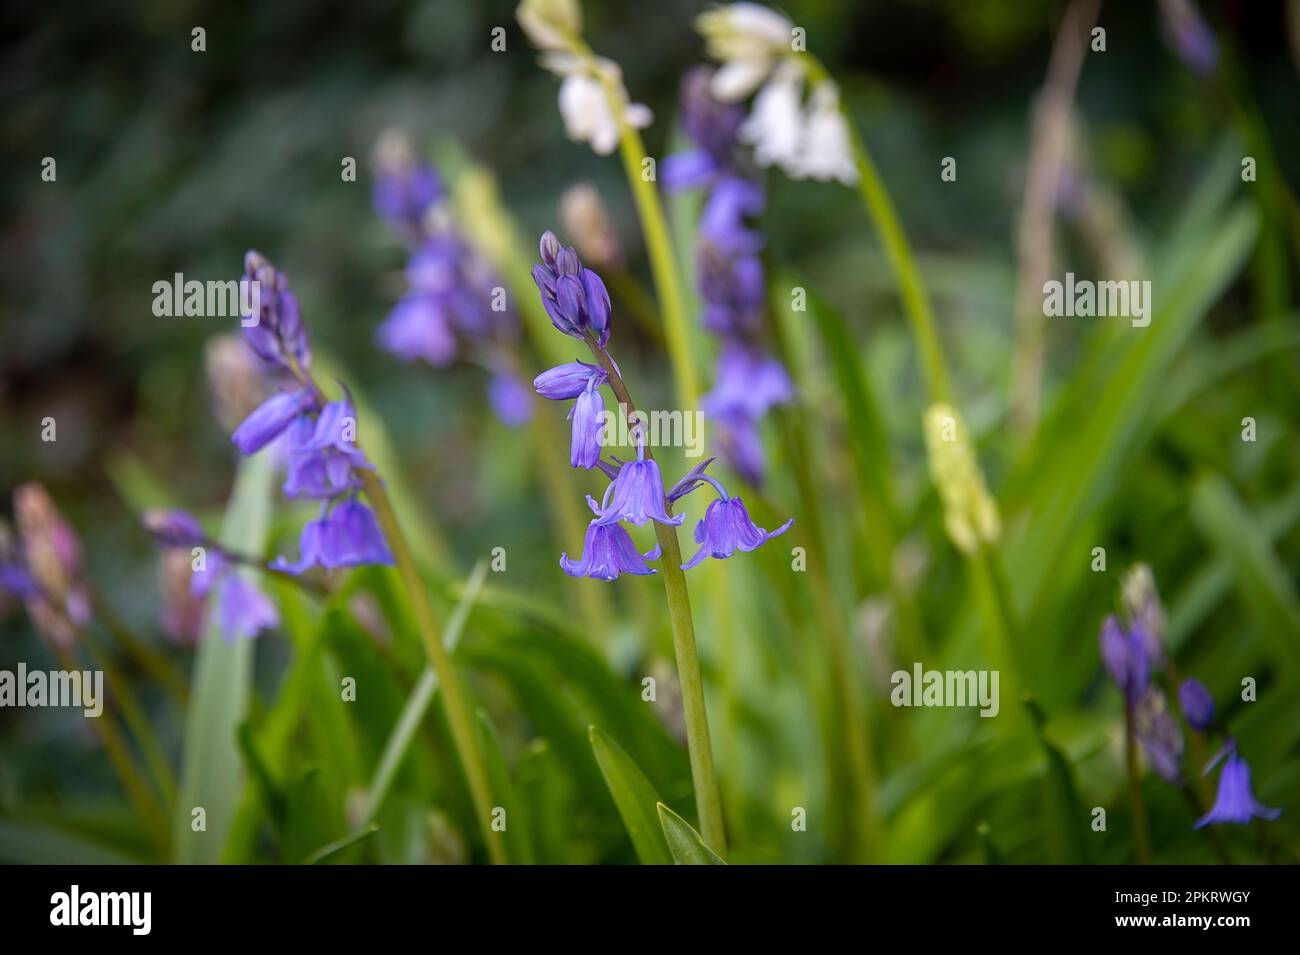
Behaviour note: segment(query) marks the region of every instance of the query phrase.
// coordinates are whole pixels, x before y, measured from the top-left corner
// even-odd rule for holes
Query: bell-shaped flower
[[[1103,622],[1099,637],[1101,659],[1112,679],[1124,694],[1128,705],[1136,705],[1145,692],[1149,681],[1150,663],[1143,639],[1137,628],[1125,629],[1115,615],[1108,615]]]
[[[244,456],[256,453],[284,432],[296,418],[312,410],[316,403],[316,397],[310,389],[303,388],[293,391],[279,392],[267,399],[242,422],[232,435],[232,441]]]
[[[646,561],[658,559],[662,550],[656,545],[644,554],[639,552],[627,531],[619,524],[603,524],[596,518],[590,522],[585,535],[581,559],[577,561],[571,560],[566,553],[561,556],[560,565],[566,574],[575,577],[588,577],[609,581],[616,579],[621,574],[647,575],[655,573],[654,569],[647,566]]]
[[[638,460],[622,463],[616,478],[607,487],[600,507],[589,494],[587,500],[601,523],[614,523],[625,520],[640,527],[650,520],[677,527],[684,521],[684,515],[670,516],[666,510],[666,497],[660,469],[656,461],[645,457],[644,438],[638,445]]]
[[[572,421],[571,448],[571,467],[590,469],[599,461],[604,433],[604,399],[593,378],[578,396],[570,413]]]
[[[1251,782],[1251,773],[1248,764],[1233,751],[1228,754],[1220,775],[1215,802],[1211,808],[1194,826],[1198,829],[1206,825],[1227,823],[1246,824],[1255,818],[1270,820],[1277,819],[1281,812],[1281,808],[1269,808],[1260,803],[1253,793]]]
[[[355,443],[356,416],[351,400],[346,398],[325,405],[317,418],[303,416],[295,422],[289,433],[287,474],[284,490],[287,497],[318,499],[333,498],[359,487],[361,482],[355,473],[356,469],[374,469]]]
[[[552,400],[563,400],[575,398],[586,390],[593,381],[597,387],[605,383],[607,376],[606,372],[598,366],[579,361],[575,361],[553,367],[538,375],[534,380],[534,388],[542,397]]]
[[[372,511],[354,498],[341,503],[330,512],[304,526],[300,539],[300,559],[296,562],[290,562],[281,556],[271,563],[271,569],[299,575],[312,566],[319,566],[326,569],[365,565],[391,565],[394,560]]]
[[[704,518],[697,524],[694,536],[701,547],[691,559],[682,565],[682,569],[691,569],[707,558],[726,559],[736,551],[751,552],[770,539],[784,533],[793,524],[793,517],[775,530],[770,532],[757,526],[751,519],[743,502],[739,497],[722,497],[712,501],[706,510]]]
[[[1203,683],[1193,678],[1188,678],[1180,685],[1178,694],[1180,707],[1190,726],[1197,731],[1204,731],[1213,723],[1215,707],[1213,696]]]

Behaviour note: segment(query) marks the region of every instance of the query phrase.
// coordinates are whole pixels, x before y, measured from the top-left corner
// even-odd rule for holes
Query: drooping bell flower
[[[1234,750],[1228,754],[1221,771],[1215,802],[1209,811],[1196,822],[1195,828],[1199,829],[1206,825],[1227,823],[1246,824],[1255,818],[1274,820],[1280,816],[1282,809],[1266,807],[1253,794],[1250,767]]]
[[[1201,682],[1193,678],[1187,678],[1179,688],[1179,701],[1180,707],[1190,726],[1197,731],[1204,731],[1213,723],[1215,707],[1213,696]]]
[[[360,487],[360,480],[355,473],[356,469],[374,470],[355,442],[356,416],[350,397],[325,404],[318,417],[300,416],[289,431],[287,476],[283,492],[290,498],[324,499],[336,497]]]
[[[596,384],[596,378],[591,378],[584,389],[578,396],[570,415],[572,422],[571,447],[571,467],[589,469],[599,462],[604,432],[604,399]]]
[[[273,628],[279,624],[278,611],[266,595],[239,570],[219,551],[210,551],[199,569],[194,569],[191,581],[191,594],[196,598],[207,601],[215,590],[217,619],[224,641],[232,644],[239,639],[252,638],[265,629]]]
[[[726,559],[737,551],[748,552],[753,551],[770,539],[783,534],[793,523],[793,517],[775,530],[770,532],[756,525],[751,519],[741,498],[728,496],[721,484],[701,473],[700,478],[714,486],[721,496],[710,503],[703,519],[698,522],[694,533],[695,541],[702,546],[693,557],[681,567],[685,570],[693,568],[707,558]]]
[[[607,524],[625,520],[640,527],[650,520],[677,527],[684,521],[684,514],[673,517],[667,514],[664,486],[659,466],[653,459],[646,459],[644,435],[639,432],[637,460],[622,464],[617,476],[607,488],[600,506],[588,495],[588,501],[601,523]]]
[[[299,575],[314,565],[327,569],[366,565],[392,565],[394,560],[373,512],[358,500],[351,497],[331,509],[326,503],[322,516],[305,524],[300,537],[300,559],[293,563],[281,556],[271,563],[271,569]]]
[[[1133,707],[1141,699],[1148,685],[1150,664],[1143,638],[1136,628],[1126,630],[1115,615],[1108,615],[1103,622],[1099,638],[1101,659],[1112,679],[1124,694],[1128,705]]]
[[[599,519],[593,519],[589,524],[585,535],[581,559],[577,561],[571,560],[565,552],[561,557],[560,565],[566,574],[575,577],[587,577],[608,581],[614,580],[621,574],[647,575],[657,572],[645,563],[659,558],[661,550],[657,544],[649,551],[643,554],[639,552],[627,531],[619,523],[602,524]]]
[[[744,119],[744,111],[737,105],[720,101],[710,89],[713,74],[708,67],[700,66],[688,71],[682,81],[680,95],[679,124],[697,148],[668,157],[662,164],[660,179],[666,190],[673,191],[707,185],[718,176],[734,169],[739,127]]]
[[[608,375],[599,366],[580,361],[575,361],[552,367],[534,378],[534,388],[539,395],[550,400],[563,400],[575,398],[583,392],[594,382],[597,387],[604,384],[608,379]]]
[[[493,374],[488,387],[489,402],[497,418],[508,427],[520,427],[530,419],[532,411],[531,400],[526,387],[513,373],[500,371]]]
[[[232,435],[231,440],[243,455],[248,456],[259,451],[286,431],[295,419],[313,409],[317,400],[311,389],[303,388],[297,390],[279,392],[267,399],[241,423]]]

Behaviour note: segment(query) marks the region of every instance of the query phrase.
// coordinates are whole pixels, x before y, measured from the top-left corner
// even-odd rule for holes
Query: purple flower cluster
[[[1139,565],[1126,579],[1124,593],[1126,623],[1114,614],[1103,619],[1100,635],[1100,654],[1105,669],[1124,696],[1135,734],[1152,768],[1169,783],[1182,786],[1183,735],[1178,720],[1168,707],[1165,693],[1153,682],[1153,674],[1169,662],[1163,636],[1165,615],[1148,568]],[[1253,818],[1275,819],[1281,810],[1265,807],[1254,797],[1248,764],[1236,754],[1236,742],[1229,737],[1220,752],[1203,771],[1208,774],[1221,759],[1227,758],[1220,776],[1216,800],[1212,808],[1196,823],[1196,828],[1215,823],[1247,823]],[[1212,694],[1200,681],[1188,677],[1177,689],[1178,706],[1189,727],[1197,733],[1209,733],[1215,726],[1215,704]]]
[[[701,548],[682,568],[691,569],[706,558],[725,559],[737,551],[751,551],[790,527],[792,519],[772,533],[758,527],[750,518],[741,499],[731,497],[718,481],[704,473],[712,458],[695,468],[667,493],[658,463],[647,453],[644,430],[636,427],[637,452],[635,460],[601,459],[606,413],[602,389],[621,373],[606,348],[611,333],[609,296],[599,275],[583,266],[575,249],[561,246],[554,234],[547,231],[540,240],[540,262],[532,272],[548,314],[558,331],[586,342],[600,364],[573,361],[549,369],[536,377],[533,388],[543,397],[555,401],[572,401],[571,465],[575,468],[598,469],[611,479],[599,503],[589,495],[586,500],[595,516],[587,527],[581,557],[577,561],[562,553],[560,565],[569,576],[613,580],[621,574],[647,575],[656,572],[647,563],[661,558],[659,545],[644,553],[638,551],[623,522],[640,527],[651,521],[676,528],[684,522],[684,515],[670,515],[671,504],[702,485],[712,485],[722,497],[712,502],[694,531]]]
[[[518,317],[506,307],[501,284],[485,262],[451,225],[443,205],[447,192],[433,167],[415,161],[408,151],[390,151],[379,159],[373,196],[375,210],[407,243],[411,254],[405,271],[406,291],[376,332],[378,346],[407,362],[422,361],[440,369],[459,357],[482,365],[492,374],[488,389],[489,402],[500,420],[513,428],[529,420],[530,398],[514,367],[510,349],[518,333]]]
[[[766,465],[757,425],[770,408],[793,400],[794,388],[783,365],[764,351],[760,342],[765,294],[764,269],[759,255],[763,243],[760,235],[747,224],[765,208],[763,189],[740,168],[738,132],[745,116],[739,105],[719,102],[710,91],[711,72],[702,66],[685,75],[681,98],[681,126],[697,147],[664,161],[663,180],[666,189],[705,188],[707,194],[699,225],[695,255],[697,288],[703,304],[702,324],[721,339],[714,389],[702,399],[702,411],[718,424],[720,448],[728,463],[753,485],[761,484]]]

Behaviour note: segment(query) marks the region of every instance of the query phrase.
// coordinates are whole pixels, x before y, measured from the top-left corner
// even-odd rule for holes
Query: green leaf
[[[674,862],[664,839],[657,808],[660,802],[654,787],[623,749],[596,726],[591,726],[589,730],[590,743],[597,762],[641,864],[667,865]]]
[[[361,818],[365,823],[373,820],[380,809],[416,733],[432,701],[438,685],[437,676],[431,667],[426,666],[410,695],[385,746],[367,795]],[[486,561],[480,560],[469,577],[458,603],[443,632],[443,641],[449,653],[454,653],[471,612],[482,590],[488,569]]]
[[[715,852],[706,845],[697,831],[681,817],[662,803],[658,803],[657,808],[660,821],[674,864],[709,865],[727,864]]]
[[[505,832],[490,831],[487,838],[504,838],[506,845],[506,855],[509,862],[517,864],[533,864],[535,860],[530,839],[527,833],[526,812],[514,788],[499,737],[486,711],[480,709],[478,713],[478,731],[494,803],[493,811],[500,807],[505,810]]]
[[[370,822],[345,836],[324,845],[307,856],[303,863],[307,865],[316,865],[328,861],[334,856],[346,849],[368,838],[379,830],[379,825]]]
[[[286,862],[297,863],[305,862],[323,847],[333,843],[338,832],[342,830],[340,807],[336,805],[336,794],[331,792],[324,781],[324,775],[319,768],[311,768],[290,789],[287,800],[284,858]]]
[[[218,861],[230,831],[242,787],[242,762],[237,739],[238,728],[246,716],[252,678],[253,644],[249,639],[228,643],[222,635],[214,600],[210,609],[194,667],[191,696],[185,727],[181,778],[174,813],[173,836],[175,862],[186,864],[211,864]],[[275,466],[270,454],[261,454],[242,460],[219,536],[221,544],[238,553],[261,554],[265,547]],[[203,808],[206,826],[202,832],[192,829],[193,810]],[[233,573],[253,575],[251,570],[239,569]]]

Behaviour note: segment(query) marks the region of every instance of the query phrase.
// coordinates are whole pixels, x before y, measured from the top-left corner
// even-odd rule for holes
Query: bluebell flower
[[[720,351],[714,388],[701,399],[701,407],[709,416],[724,417],[729,414],[740,414],[757,420],[773,407],[790,402],[794,396],[794,385],[782,364],[755,346],[740,341],[730,341]]]
[[[194,571],[191,580],[191,593],[195,598],[206,599],[216,590],[217,620],[224,640],[229,644],[239,639],[255,637],[261,630],[273,628],[279,624],[279,616],[274,604],[251,582],[238,572],[223,554],[215,550],[208,552],[203,569]]]
[[[1215,707],[1213,696],[1201,682],[1193,678],[1187,678],[1179,688],[1179,701],[1180,707],[1190,726],[1195,730],[1204,731],[1213,723]]]
[[[1149,687],[1134,710],[1134,733],[1152,767],[1166,782],[1175,783],[1181,778],[1181,765],[1184,748],[1184,743],[1180,726],[1168,709],[1164,694],[1157,687]]]
[[[372,511],[356,499],[347,499],[329,511],[327,504],[322,516],[305,524],[300,539],[300,559],[292,563],[281,556],[271,563],[271,569],[299,575],[314,565],[327,569],[375,564],[392,565],[394,560]]]
[[[259,309],[256,322],[244,325],[243,336],[250,348],[264,363],[273,368],[289,367],[294,364],[303,369],[310,366],[310,349],[297,298],[289,291],[287,280],[262,254],[250,249],[245,256],[245,271],[242,282],[257,282]]]
[[[489,402],[497,418],[508,427],[519,427],[530,419],[532,411],[531,399],[526,387],[513,373],[500,371],[493,374],[488,387]]]
[[[695,541],[702,545],[695,555],[681,567],[685,570],[691,569],[707,558],[726,559],[736,551],[751,552],[770,539],[783,534],[793,523],[793,517],[775,530],[770,532],[756,525],[751,519],[741,498],[728,496],[721,484],[701,472],[699,478],[715,487],[721,496],[710,503],[703,519],[698,522],[694,533]]]
[[[306,388],[279,392],[267,399],[242,422],[232,435],[232,441],[243,455],[253,455],[286,431],[296,418],[314,408],[317,400],[313,390]]]
[[[1161,0],[1159,5],[1162,16],[1163,34],[1178,56],[1189,69],[1201,76],[1209,75],[1217,66],[1219,54],[1218,42],[1212,30],[1191,0]]]
[[[596,273],[583,267],[573,247],[560,247],[557,238],[549,231],[543,235],[540,245],[541,263],[534,266],[532,275],[541,295],[543,305],[554,326],[564,334],[581,339],[589,329],[602,347],[608,342],[610,331],[610,299],[603,282]]]
[[[646,561],[658,559],[662,550],[656,545],[644,554],[639,552],[627,531],[619,523],[606,524],[595,518],[589,523],[585,536],[582,555],[579,561],[570,560],[566,553],[561,556],[560,565],[566,574],[575,577],[588,577],[608,581],[614,580],[622,573],[638,575],[646,575],[656,573],[654,569],[647,566]]]
[[[426,213],[445,196],[445,188],[435,170],[426,164],[402,162],[378,169],[372,193],[373,206],[380,216],[400,231],[411,233],[421,229]]]
[[[318,499],[333,498],[360,487],[360,481],[355,473],[356,469],[374,470],[355,442],[356,417],[351,400],[346,398],[326,404],[315,419],[305,415],[298,418],[289,431],[287,475],[283,490],[287,497]]]
[[[1135,705],[1142,697],[1148,685],[1150,663],[1143,638],[1138,628],[1125,629],[1115,615],[1108,615],[1102,623],[1099,639],[1101,659],[1112,679],[1124,694],[1128,705]]]
[[[444,306],[436,297],[419,293],[403,295],[376,331],[376,341],[380,347],[407,362],[422,360],[435,367],[445,366],[456,357],[456,339]]]
[[[579,361],[575,361],[552,367],[534,378],[534,388],[542,397],[552,400],[563,400],[575,398],[584,391],[594,380],[596,387],[604,384],[608,377],[604,370],[598,366]]]
[[[699,237],[729,255],[752,255],[760,250],[763,244],[761,236],[747,224],[747,219],[760,215],[766,206],[762,188],[750,180],[736,176],[729,176],[720,180],[713,188],[702,210],[699,225]]]
[[[679,124],[697,148],[665,158],[660,171],[660,179],[666,190],[674,191],[708,185],[713,179],[734,169],[739,130],[746,116],[740,105],[719,101],[710,91],[711,71],[706,67],[695,67],[683,77],[680,95]]]
[[[164,510],[152,509],[144,512],[141,523],[161,546],[175,548],[190,548],[204,545],[208,539],[197,519],[188,512],[180,509]]]
[[[599,462],[603,437],[604,400],[594,378],[589,380],[584,390],[578,395],[570,415],[572,422],[571,447],[571,467],[589,469]]]
[[[640,527],[650,520],[677,527],[685,520],[684,515],[672,517],[667,514],[664,485],[658,463],[652,459],[646,459],[643,436],[639,443],[637,460],[621,464],[617,477],[608,485],[600,507],[589,495],[587,500],[601,523],[616,523],[622,519]]]
[[[1208,812],[1197,821],[1195,828],[1199,829],[1206,825],[1228,823],[1245,824],[1256,818],[1275,820],[1281,813],[1281,808],[1268,808],[1258,801],[1252,790],[1250,769],[1247,763],[1233,751],[1228,753],[1220,775],[1215,803]]]

